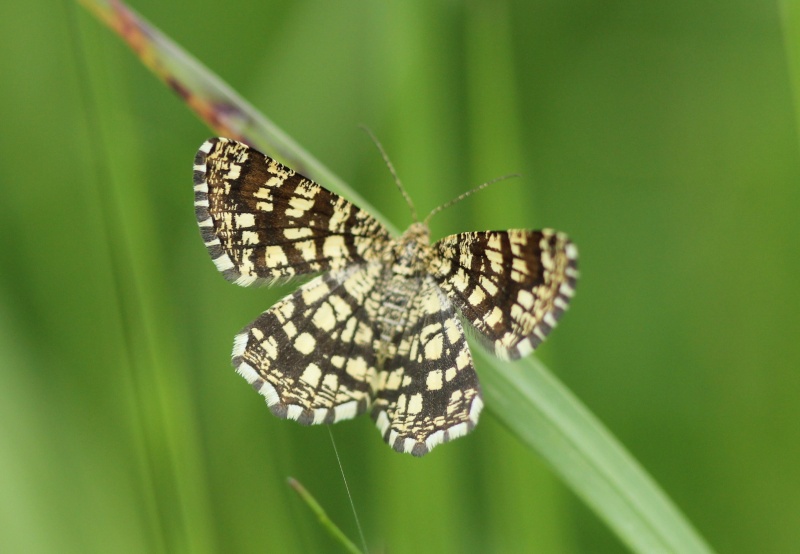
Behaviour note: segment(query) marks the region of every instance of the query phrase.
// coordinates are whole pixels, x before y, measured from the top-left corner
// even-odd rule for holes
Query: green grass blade
[[[356,554],[363,554],[358,548],[333,522],[322,507],[312,495],[295,479],[290,477],[287,481],[289,485],[293,488],[314,513],[322,525],[336,541],[340,543],[349,552]]]
[[[219,135],[244,141],[282,160],[293,169],[325,183],[327,187],[345,196],[365,209],[369,209],[383,224],[392,229],[391,225],[359,195],[270,120],[252,106],[219,77],[122,2],[107,0],[79,0],[83,5],[124,40],[134,51],[142,63],[184,100],[191,109]]]
[[[630,548],[638,552],[662,552],[703,553],[711,550],[678,510],[647,474],[603,426],[538,360],[531,358],[515,364],[506,363],[487,356],[476,348],[487,405],[515,434],[521,441],[540,453],[576,494],[590,506]],[[118,2],[81,0],[88,7],[130,44],[146,65],[183,97],[192,108],[217,132],[245,140],[259,148],[282,157],[285,161],[381,217],[378,213],[272,123],[237,95],[215,75],[155,29]]]
[[[792,97],[795,119],[795,127],[800,131],[800,8],[797,3],[790,0],[781,0],[779,4],[780,10],[784,48],[792,90]]]
[[[540,361],[533,357],[514,363],[499,361],[474,347],[473,352],[481,352],[481,365],[491,369],[481,372],[481,381],[488,406],[521,440],[539,452],[577,495],[581,497],[614,531],[634,552],[656,552],[707,553],[712,550],[653,480],[613,436],[566,387],[558,381]]]

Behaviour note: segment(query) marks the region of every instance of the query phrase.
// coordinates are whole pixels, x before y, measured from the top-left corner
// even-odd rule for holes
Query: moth
[[[273,414],[305,424],[329,424],[354,417],[369,410],[384,440],[396,451],[422,456],[439,444],[464,435],[476,426],[483,405],[480,388],[464,329],[470,326],[488,349],[501,359],[515,359],[530,353],[544,340],[567,308],[577,280],[577,249],[565,234],[548,229],[469,232],[448,236],[430,245],[427,220],[414,223],[397,238],[366,211],[243,143],[224,138],[212,138],[201,145],[194,162],[195,213],[202,237],[215,265],[225,278],[241,286],[279,282],[300,276],[317,275],[267,310],[235,336],[232,358],[234,367],[265,399]]]

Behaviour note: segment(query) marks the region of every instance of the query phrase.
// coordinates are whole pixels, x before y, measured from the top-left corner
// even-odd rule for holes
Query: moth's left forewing
[[[545,339],[567,307],[574,292],[577,279],[577,249],[565,234],[548,229],[538,231],[516,230],[463,233],[446,237],[433,245],[432,273],[439,284],[458,308],[466,321],[471,324],[496,355],[504,359],[515,359],[530,353]]]
[[[244,286],[290,279],[297,276],[320,273],[379,258],[385,245],[390,239],[388,231],[368,213],[309,179],[243,143],[220,137],[207,140],[197,152],[194,165],[195,214],[206,246],[216,266],[228,280]]]

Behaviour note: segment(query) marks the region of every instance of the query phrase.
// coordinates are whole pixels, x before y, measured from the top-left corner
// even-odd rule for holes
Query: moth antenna
[[[416,210],[412,201],[398,177],[394,167],[380,142],[370,129],[364,125],[360,125],[360,128],[366,132],[380,152],[384,161],[393,177],[396,184],[411,211],[414,222],[419,222]]]
[[[522,175],[514,173],[499,177],[484,183],[462,194],[450,201],[433,209],[426,217],[423,222],[426,225],[431,218],[436,214],[452,206],[479,191],[493,184],[507,179],[521,176]]]

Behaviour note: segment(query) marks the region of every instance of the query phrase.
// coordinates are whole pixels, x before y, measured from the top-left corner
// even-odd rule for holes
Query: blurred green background
[[[411,219],[381,158],[358,124],[367,124],[382,140],[421,214],[486,180],[515,171],[524,176],[495,186],[432,220],[433,239],[463,230],[554,227],[568,232],[580,247],[582,279],[572,309],[538,354],[630,450],[713,546],[721,552],[793,552],[800,543],[800,216],[800,152],[781,14],[773,3],[676,0],[669,3],[516,1],[340,2],[136,0],[133,7],[216,72],[403,229]],[[117,37],[71,2],[32,1],[0,6],[0,149],[2,205],[0,263],[0,549],[4,552],[298,552],[339,551],[284,482],[289,475],[301,480],[352,539],[358,536],[327,430],[278,420],[229,365],[232,336],[292,287],[250,290],[232,286],[219,276],[202,245],[193,215],[191,164],[196,149],[211,133],[137,61]],[[332,428],[371,552],[622,552],[624,547],[545,466],[494,419],[489,408],[475,432],[418,460],[391,452],[367,417]]]

